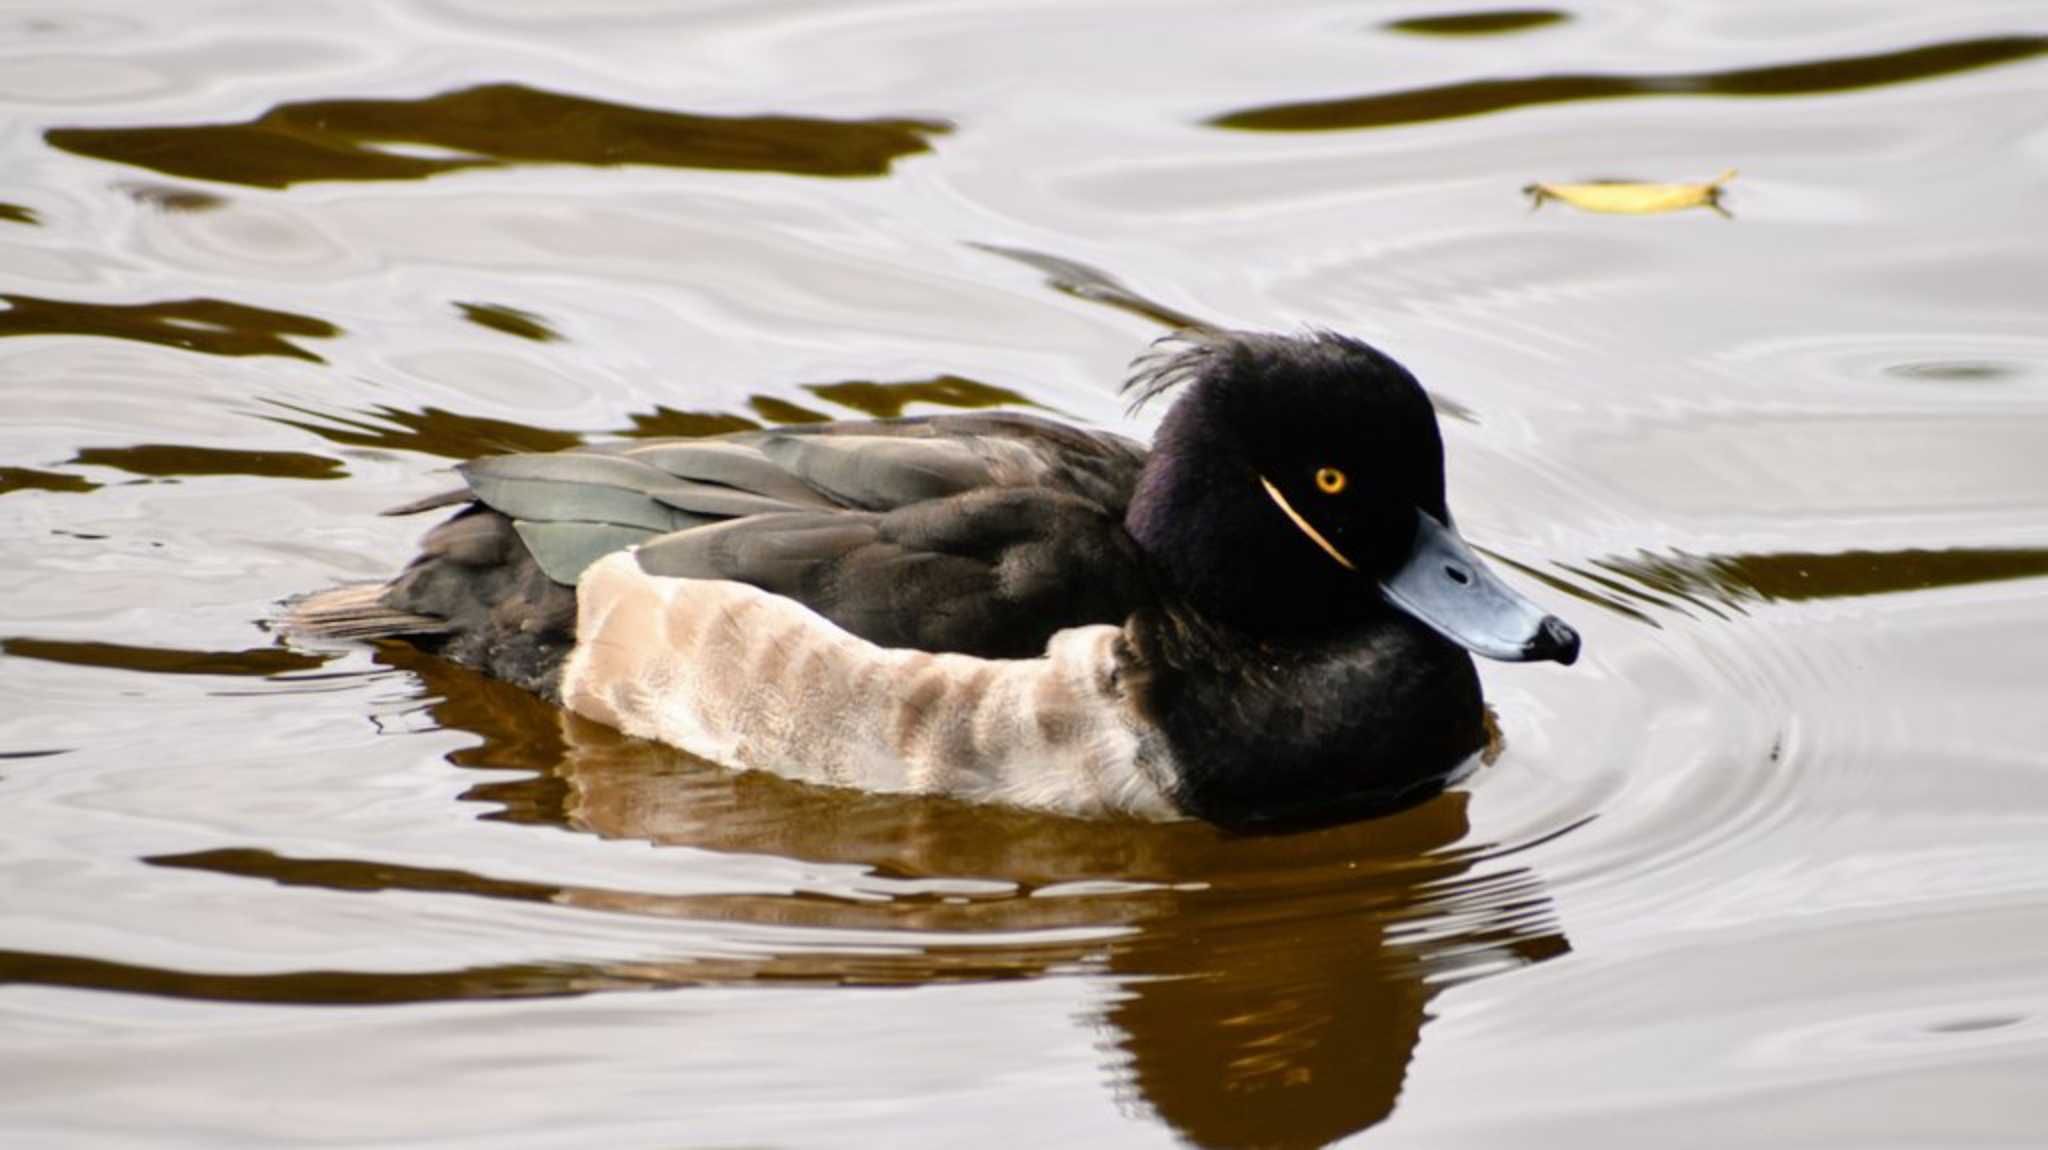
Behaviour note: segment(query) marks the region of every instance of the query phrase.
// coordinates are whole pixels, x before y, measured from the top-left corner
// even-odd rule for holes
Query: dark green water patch
[[[1415,17],[1392,21],[1382,25],[1385,30],[1408,34],[1443,37],[1471,37],[1517,33],[1562,23],[1571,19],[1566,12],[1547,9],[1500,9],[1435,16]]]
[[[376,181],[420,179],[447,172],[523,164],[642,165],[835,177],[880,177],[898,157],[930,150],[929,139],[950,129],[943,122],[902,119],[836,120],[787,116],[709,116],[622,105],[510,83],[464,89],[415,100],[324,100],[280,105],[249,122],[226,124],[116,128],[52,128],[43,135],[49,145],[69,152],[178,176],[273,188],[311,181]],[[429,155],[393,149],[394,145],[434,151]]]
[[[1929,1024],[1923,1028],[1927,1033],[1940,1034],[1966,1034],[2006,1028],[2026,1021],[2026,1015],[2003,1014],[1966,1017],[1943,1022]]]
[[[2028,59],[2048,51],[2048,37],[2015,35],[1936,44],[1888,53],[1713,72],[1687,72],[1626,76],[1586,73],[1563,73],[1521,78],[1473,81],[1348,98],[1270,105],[1228,112],[1206,121],[1212,126],[1251,131],[1323,131],[1385,127],[1488,114],[1518,108],[1583,101],[1658,96],[1794,97],[1837,93],[1912,82]]]
[[[132,305],[97,304],[0,293],[6,309],[0,311],[0,337],[36,335],[82,335],[137,341],[219,356],[283,356],[321,363],[323,358],[291,342],[287,337],[327,338],[341,333],[337,326],[316,318],[209,298],[199,298]]]
[[[1729,606],[1867,596],[2048,576],[2048,548],[1851,551],[1836,553],[1771,553],[1695,556],[1683,552],[1597,560],[1595,565],[1658,592],[1701,605],[1702,596]]]
[[[0,221],[10,222],[34,226],[40,224],[40,219],[34,210],[24,206],[4,202],[0,202]]]
[[[69,665],[142,672],[151,674],[268,677],[319,668],[337,656],[310,654],[272,647],[232,651],[207,651],[94,642],[16,637],[0,640],[0,652],[13,657]]]
[[[470,322],[513,336],[538,342],[551,342],[562,338],[541,317],[533,313],[503,305],[459,302],[455,305]]]
[[[0,466],[0,496],[18,490],[38,490],[67,493],[83,493],[98,489],[101,485],[79,476],[20,467]]]
[[[1918,381],[1971,384],[1985,383],[2017,377],[2025,373],[2025,369],[2017,364],[1984,360],[1961,360],[1957,361],[1928,361],[1898,364],[1885,368],[1885,373],[1894,377]]]
[[[340,461],[327,457],[291,451],[257,451],[164,444],[143,444],[127,447],[82,449],[68,463],[103,466],[151,477],[177,477],[233,475],[316,480],[338,479],[346,476]]]
[[[853,381],[808,386],[804,389],[832,403],[851,408],[874,418],[894,418],[902,415],[906,407],[913,403],[925,403],[960,409],[980,409],[1010,404],[1035,407],[1040,406],[1022,394],[1002,387],[948,374],[925,380],[894,382]]]

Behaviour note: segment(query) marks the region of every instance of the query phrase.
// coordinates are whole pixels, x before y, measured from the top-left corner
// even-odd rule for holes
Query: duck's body
[[[421,556],[391,585],[316,595],[294,611],[300,628],[334,635],[401,636],[557,699],[580,714],[728,765],[869,790],[933,793],[1083,814],[1196,815],[1227,823],[1314,820],[1391,806],[1435,785],[1483,739],[1483,704],[1470,658],[1438,631],[1488,650],[1442,619],[1419,623],[1391,579],[1443,519],[1440,445],[1421,389],[1390,359],[1340,337],[1208,336],[1138,378],[1148,393],[1187,384],[1152,453],[1130,440],[1015,413],[824,425],[480,460],[462,467],[467,489],[399,510],[470,504],[427,536]],[[1577,642],[1562,625],[1524,609],[1507,620],[1506,657],[1571,658]]]

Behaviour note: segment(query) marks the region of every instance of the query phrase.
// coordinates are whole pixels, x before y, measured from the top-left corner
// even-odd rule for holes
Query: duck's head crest
[[[1451,528],[1445,495],[1442,439],[1429,398],[1415,378],[1395,360],[1360,340],[1326,331],[1289,335],[1208,330],[1171,336],[1138,361],[1125,388],[1135,408],[1170,391],[1178,393],[1161,426],[1125,521],[1132,534],[1193,608],[1254,633],[1316,632],[1398,608],[1473,651],[1499,658],[1572,660],[1578,636],[1494,577]]]
[[[1135,415],[1149,402],[1170,391],[1199,377],[1215,356],[1224,351],[1233,339],[1250,334],[1213,329],[1185,328],[1159,338],[1131,364],[1131,369],[1120,391],[1127,398],[1127,413]]]

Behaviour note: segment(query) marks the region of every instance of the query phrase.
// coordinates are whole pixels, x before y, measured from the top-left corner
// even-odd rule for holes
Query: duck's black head
[[[1398,808],[1433,794],[1484,739],[1480,684],[1466,649],[1501,659],[1573,661],[1579,646],[1577,634],[1499,581],[1451,528],[1446,501],[1441,437],[1429,398],[1405,368],[1362,342],[1331,334],[1291,337],[1223,332],[1179,339],[1177,348],[1143,363],[1130,385],[1142,400],[1174,389],[1177,401],[1162,423],[1127,513],[1126,525],[1170,591],[1164,610],[1140,617],[1133,629],[1143,706],[1163,732],[1178,764],[1180,800],[1195,814],[1232,827],[1284,826],[1357,817]]]
[[[1201,615],[1263,638],[1326,635],[1398,610],[1420,620],[1453,642],[1494,658],[1574,660],[1577,634],[1499,582],[1452,530],[1445,497],[1442,440],[1429,398],[1411,374],[1392,359],[1360,341],[1329,333],[1290,336],[1244,333],[1207,333],[1177,338],[1177,346],[1142,363],[1129,386],[1141,401],[1173,389],[1177,400],[1163,421],[1126,517],[1127,528],[1178,594]]]

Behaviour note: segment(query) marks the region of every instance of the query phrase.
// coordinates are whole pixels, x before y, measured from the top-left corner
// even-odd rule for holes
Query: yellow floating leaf
[[[1723,186],[1738,174],[1732,169],[1705,183],[1654,183],[1619,181],[1576,183],[1531,183],[1522,190],[1531,198],[1532,210],[1550,200],[1556,200],[1586,211],[1613,214],[1653,214],[1677,211],[1695,207],[1706,207],[1727,215],[1719,203]]]

